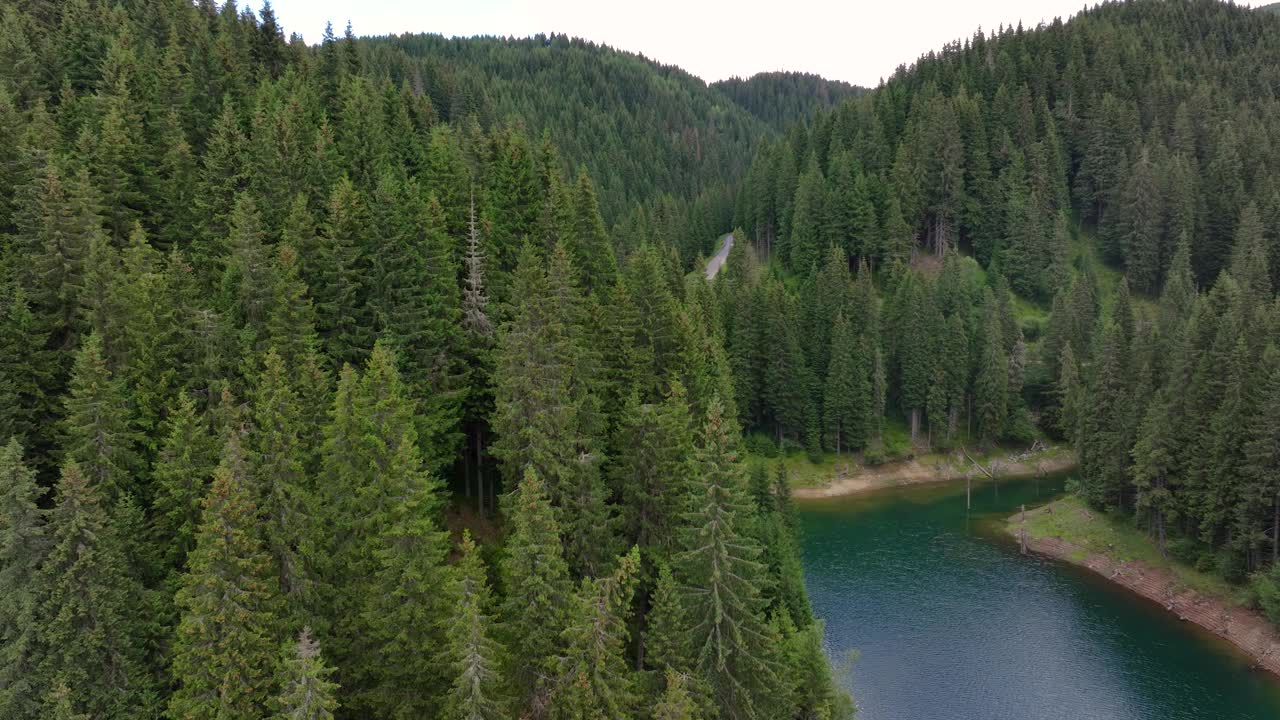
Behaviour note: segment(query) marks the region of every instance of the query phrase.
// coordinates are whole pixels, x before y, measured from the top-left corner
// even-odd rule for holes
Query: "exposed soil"
[[[893,487],[968,479],[983,479],[988,476],[968,462],[927,464],[915,459],[876,466],[863,466],[850,463],[839,468],[828,484],[817,487],[796,488],[792,492],[793,497],[803,499],[826,498],[858,494]],[[1070,454],[1045,456],[1030,456],[982,463],[999,479],[1018,479],[1068,470],[1076,466],[1076,458]]]
[[[1254,666],[1280,676],[1280,632],[1256,611],[1241,607],[1225,599],[1206,595],[1186,587],[1170,572],[1141,561],[1120,562],[1101,554],[1089,554],[1079,547],[1056,537],[1028,539],[1028,549],[1037,553],[1082,566],[1142,596],[1158,603],[1185,622],[1192,622],[1228,641],[1254,659]]]

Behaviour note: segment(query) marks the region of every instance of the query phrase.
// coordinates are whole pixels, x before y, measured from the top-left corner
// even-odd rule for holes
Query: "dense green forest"
[[[748,427],[819,450],[851,448],[883,453],[882,426],[901,417],[917,446],[1029,441],[1041,432],[1071,441],[1080,452],[1080,492],[1096,507],[1132,514],[1167,552],[1238,582],[1256,571],[1256,588],[1280,616],[1280,378],[1280,308],[1274,294],[1280,279],[1280,63],[1280,17],[1215,1],[1108,3],[1038,29],[1004,28],[928,55],[874,92],[846,103],[762,146],[739,194],[734,214],[752,248],[731,261],[729,278],[717,286],[740,421]]]
[[[470,115],[497,120],[520,119],[532,137],[547,135],[564,156],[585,165],[597,187],[602,214],[610,224],[629,216],[637,205],[689,209],[705,218],[698,239],[711,238],[728,223],[734,188],[750,161],[756,144],[770,132],[757,118],[697,78],[676,67],[662,65],[643,57],[562,35],[540,35],[527,39],[447,38],[437,35],[405,35],[360,40],[369,46],[368,62],[376,69],[425,92],[443,117],[463,120]],[[789,121],[801,118],[800,110],[787,107]]]
[[[680,70],[559,34],[519,40],[327,35],[314,48],[286,34],[272,10],[204,0],[0,0],[0,718],[33,718],[844,718],[854,710],[833,675],[804,586],[786,473],[744,454],[855,452],[868,463],[899,453],[1061,439],[1079,450],[1082,497],[1143,525],[1164,551],[1250,587],[1280,619],[1280,220],[1280,17],[1210,0],[1111,2],[1041,28],[1000,28],[930,53],[871,92],[790,72],[708,85]],[[716,237],[734,225],[739,241],[714,283],[696,270]]]
[[[715,293],[690,267],[715,232],[697,228],[690,197],[709,169],[659,154],[667,174],[619,192],[630,174],[605,179],[630,205],[610,229],[590,167],[658,151],[645,137],[612,136],[586,153],[562,115],[503,90],[523,83],[465,84],[489,71],[481,57],[461,58],[449,93],[408,48],[345,34],[312,47],[285,35],[273,11],[202,0],[0,2],[0,472],[0,718],[841,718],[853,711],[834,681],[804,589],[785,475],[744,462]],[[665,70],[637,80],[667,87],[676,122],[695,133],[669,152],[700,148],[732,178],[731,153],[754,143],[759,122],[727,103],[704,109],[725,124],[707,128],[688,76]],[[623,66],[636,61],[559,39],[504,45],[493,62],[534,65],[542,52],[575,57],[536,91],[610,93],[602,76],[573,87],[592,53]]]
[[[832,107],[847,99],[864,93],[865,89],[840,81],[830,80],[814,74],[782,71],[758,73],[746,79],[735,77],[715,82],[711,85],[775,129],[780,131],[801,120],[810,120],[818,111]]]

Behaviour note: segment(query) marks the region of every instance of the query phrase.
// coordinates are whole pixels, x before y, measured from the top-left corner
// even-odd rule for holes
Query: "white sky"
[[[1083,0],[775,0],[650,0],[626,4],[610,0],[273,0],[277,16],[287,33],[300,32],[309,44],[320,40],[325,22],[331,20],[338,35],[350,19],[357,36],[428,32],[452,36],[492,35],[524,37],[538,33],[564,33],[638,53],[664,63],[677,65],[709,82],[735,75],[746,77],[761,71],[783,70],[804,71],[871,87],[920,55],[955,39],[970,37],[979,26],[986,30],[1022,21],[1027,28],[1060,16],[1065,19],[1087,5]],[[257,10],[261,0],[240,0]]]

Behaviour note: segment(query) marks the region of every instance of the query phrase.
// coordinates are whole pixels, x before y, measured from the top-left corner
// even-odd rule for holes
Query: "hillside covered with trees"
[[[712,289],[684,271],[693,262],[683,215],[643,202],[610,232],[595,175],[577,168],[605,160],[556,143],[573,133],[539,110],[517,123],[501,84],[436,96],[411,55],[384,42],[330,37],[315,48],[286,37],[272,10],[183,0],[0,3],[0,669],[0,718],[33,718],[781,718],[848,717],[852,704],[834,682],[802,581],[786,477],[741,461],[736,406]],[[672,162],[673,174],[629,195],[686,190],[704,170]],[[750,116],[729,109],[725,134],[747,143]],[[714,133],[678,146],[729,155]],[[628,157],[652,151],[641,137],[613,140],[636,143]]]
[[[447,38],[437,35],[408,35],[360,40],[368,48],[370,65],[423,90],[443,117],[463,119],[472,114],[495,121],[520,120],[532,138],[546,134],[565,156],[585,165],[597,185],[603,215],[610,224],[632,213],[636,204],[701,205],[699,212],[713,214],[715,226],[705,235],[710,238],[728,222],[733,189],[747,168],[758,142],[771,132],[759,119],[699,79],[678,68],[576,38],[553,34],[521,39],[481,38]],[[798,108],[788,119],[801,119]]]
[[[871,94],[852,100],[762,146],[739,194],[735,215],[765,267],[745,253],[731,263],[730,279],[717,287],[740,419],[745,427],[807,444],[813,452],[846,448],[879,450],[882,425],[902,419],[917,446],[1029,441],[1040,432],[1072,441],[1080,453],[1082,494],[1093,506],[1132,514],[1167,551],[1238,582],[1255,572],[1259,594],[1274,597],[1280,575],[1280,375],[1278,368],[1280,229],[1279,17],[1209,0],[1110,3],[1037,29],[1005,28],[931,53]]]
[[[737,103],[775,129],[780,131],[802,120],[811,120],[818,111],[833,107],[845,100],[863,94],[867,90],[841,81],[831,80],[809,73],[779,71],[759,73],[745,79],[735,77],[713,83],[712,87],[727,95]]]

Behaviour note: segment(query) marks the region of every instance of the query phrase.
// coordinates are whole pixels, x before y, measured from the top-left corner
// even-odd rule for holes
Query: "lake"
[[[854,694],[861,720],[1273,720],[1280,718],[1280,679],[1248,669],[1248,659],[1220,640],[1091,573],[1071,565],[1019,553],[1016,543],[999,532],[1003,519],[1023,504],[1042,504],[1063,491],[1065,477],[974,485],[972,511],[966,512],[963,482],[898,488],[869,495],[801,502],[804,564],[814,610],[826,623],[827,650],[838,664],[853,650],[859,654],[844,682]]]

